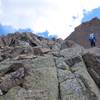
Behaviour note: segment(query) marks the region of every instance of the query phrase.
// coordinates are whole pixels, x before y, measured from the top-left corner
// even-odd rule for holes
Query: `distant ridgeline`
[[[56,40],[57,36],[58,35],[49,35],[49,32],[47,31],[43,31],[45,32],[40,32],[36,34],[45,38],[51,39],[55,38]]]
[[[21,29],[16,29],[11,26],[5,25],[0,24],[0,36],[4,36],[8,34],[12,34],[18,32],[22,33],[25,32],[34,32],[29,28],[25,28],[23,29],[19,28]],[[42,32],[36,33],[36,34],[45,38],[52,39],[53,38],[57,38],[57,36],[55,35],[49,35],[49,32],[47,31]]]
[[[33,31],[29,28],[22,29],[20,28],[21,29],[16,29],[13,27],[9,25],[4,25],[0,24],[0,36],[4,35],[2,36],[6,35],[10,33],[11,35],[11,33],[20,32],[31,32]]]

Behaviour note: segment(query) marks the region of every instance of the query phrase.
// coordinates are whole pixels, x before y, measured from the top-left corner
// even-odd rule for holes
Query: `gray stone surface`
[[[80,47],[80,48],[78,47],[74,47],[76,48],[69,48],[65,49],[60,52],[61,53],[59,54],[64,56],[56,59],[56,63],[58,70],[57,69],[58,75],[58,76],[60,87],[61,100],[99,100],[100,98],[100,92],[98,88],[93,80],[87,71],[87,69],[85,65],[81,56],[82,53],[85,53],[81,51],[85,50],[84,49]],[[67,67],[67,68],[65,67],[66,65]]]
[[[27,33],[19,34],[21,33],[17,33],[13,35],[10,35],[4,38],[5,43],[5,47],[3,43],[0,44],[2,46],[4,47],[0,47],[0,100],[100,100],[100,91],[96,84],[90,75],[87,70],[87,64],[83,60],[82,55],[89,51],[87,50],[86,50],[82,47],[72,41],[65,41],[61,39],[49,40],[31,33]],[[94,64],[96,63],[98,59],[92,60],[91,61],[89,57],[87,57],[86,61],[88,61],[88,66],[90,67],[96,65],[100,66],[98,65],[100,64]],[[20,45],[18,45],[18,40],[20,43]],[[94,69],[90,71],[94,72]],[[8,39],[10,41],[7,43]],[[3,42],[2,39],[0,41]],[[95,61],[95,63],[92,62]],[[95,72],[97,71],[96,69]]]
[[[13,87],[8,87],[10,88],[4,96],[0,98],[0,100],[58,100],[58,81],[57,77],[56,68],[54,62],[54,61],[51,56],[47,56],[49,57],[39,57],[34,60],[33,60],[28,64],[30,65],[26,64],[26,68],[27,66],[29,70],[28,71],[28,75],[26,75],[26,77],[22,80],[24,80],[22,84],[22,87],[18,88],[20,85],[18,85],[18,84]],[[10,83],[9,77],[8,79],[8,76],[7,79],[9,80],[8,82]],[[15,86],[18,86],[17,89]],[[2,85],[1,83],[0,85]],[[25,63],[24,64],[25,66]]]

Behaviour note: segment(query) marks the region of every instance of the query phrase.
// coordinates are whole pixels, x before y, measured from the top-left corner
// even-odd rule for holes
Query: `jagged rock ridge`
[[[100,47],[100,38],[99,40],[100,34],[100,19],[96,18],[93,18],[93,19],[87,22],[85,22],[75,28],[74,32],[72,32],[70,36],[65,39],[68,40],[72,40],[81,45],[87,48],[91,47],[90,46],[90,44],[88,38],[89,34],[93,32],[94,33],[96,34],[96,39],[97,37],[96,42],[96,46],[99,47]]]

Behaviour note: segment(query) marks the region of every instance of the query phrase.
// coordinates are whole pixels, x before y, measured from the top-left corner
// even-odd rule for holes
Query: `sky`
[[[92,10],[92,11],[85,13],[83,18],[82,21],[82,22],[86,22],[94,18],[95,17],[99,18],[100,20],[100,7],[97,8]]]
[[[61,38],[65,39],[66,37],[70,35],[71,32],[73,32],[75,27],[79,25],[84,21],[87,21],[89,18],[89,14],[90,16],[90,20],[94,14],[92,15],[90,15],[91,11],[92,13],[94,9],[99,9],[97,13],[100,11],[100,0],[0,0],[0,24],[3,26],[8,26],[12,27],[17,30],[22,28],[23,29],[30,29],[35,33],[43,33],[47,31],[49,35],[56,35]],[[100,16],[100,15],[96,15],[99,16]]]

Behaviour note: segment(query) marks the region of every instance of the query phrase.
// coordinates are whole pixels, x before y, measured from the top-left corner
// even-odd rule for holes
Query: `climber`
[[[91,46],[91,47],[95,47],[96,37],[94,33],[90,33],[92,34],[89,34],[89,39]]]

